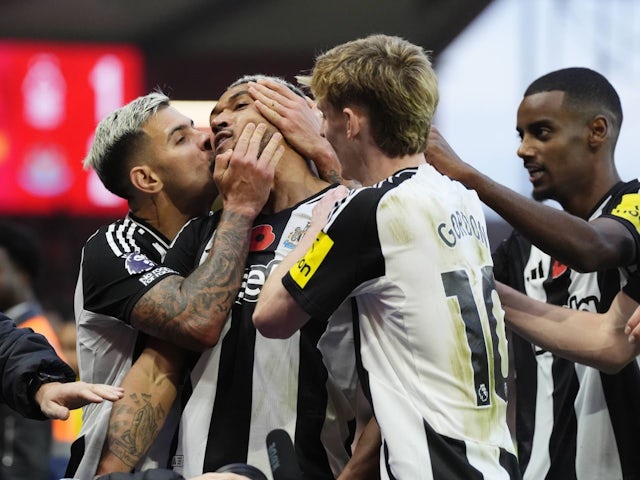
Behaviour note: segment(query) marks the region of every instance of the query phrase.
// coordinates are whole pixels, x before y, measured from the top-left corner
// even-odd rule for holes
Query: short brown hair
[[[425,150],[433,116],[439,99],[437,78],[426,51],[402,38],[378,34],[342,44],[317,57],[311,76],[297,78],[301,83],[309,86],[317,100],[325,100],[339,110],[353,104],[364,108],[370,117],[373,138],[379,148],[392,158],[421,152]]]

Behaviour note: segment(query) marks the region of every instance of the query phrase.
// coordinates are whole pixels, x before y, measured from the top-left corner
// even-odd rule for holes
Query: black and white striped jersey
[[[637,451],[640,434],[640,373],[637,363],[633,362],[616,375],[607,375],[593,368],[574,363],[556,356],[530,343],[514,334],[512,339],[516,379],[516,434],[520,464],[526,480],[607,480],[640,478],[640,456]],[[496,278],[538,300],[575,309],[597,312],[605,312],[621,289],[640,302],[640,289],[637,282],[638,265],[590,273],[577,273],[541,251],[515,232],[500,245],[494,254]],[[615,185],[596,207],[590,218],[607,217],[623,222],[636,241],[636,252],[640,252],[640,182],[632,181]]]
[[[284,277],[283,284],[305,311],[315,318],[326,318],[345,300],[350,301],[357,316],[355,341],[361,381],[368,393],[382,434],[381,475],[382,479],[441,480],[485,479],[491,480],[520,478],[513,446],[506,420],[506,378],[508,371],[507,345],[502,311],[494,285],[491,257],[482,207],[475,193],[441,175],[430,164],[403,170],[374,186],[355,190],[337,207],[311,249]]]
[[[89,238],[83,249],[74,303],[77,329],[77,350],[80,373],[80,379],[86,382],[119,385],[130,368],[135,358],[141,351],[141,334],[129,324],[129,316],[132,308],[146,289],[162,278],[177,273],[160,264],[171,242],[143,221],[130,215],[100,229]],[[98,404],[90,404],[84,407],[82,425],[78,440],[74,443],[68,474],[78,478],[93,478],[107,433],[112,401]],[[169,458],[168,441],[165,437],[176,424],[169,418],[167,424],[147,456],[139,462],[140,468],[150,468],[154,466],[167,466]]]
[[[261,215],[255,221],[242,285],[217,345],[201,354],[191,372],[192,392],[186,403],[180,423],[177,448],[172,462],[174,469],[187,478],[236,462],[253,464],[271,478],[271,471],[265,439],[270,430],[285,429],[293,439],[298,459],[306,479],[333,479],[349,459],[349,444],[352,439],[355,399],[357,382],[350,307],[344,306],[345,318],[328,329],[326,321],[310,321],[302,331],[285,340],[266,339],[253,327],[252,314],[264,281],[285,255],[295,247],[308,227],[312,209],[324,191],[295,206],[273,215]],[[181,231],[165,260],[165,265],[187,274],[203,261],[212,245],[216,222],[211,219],[192,221]]]

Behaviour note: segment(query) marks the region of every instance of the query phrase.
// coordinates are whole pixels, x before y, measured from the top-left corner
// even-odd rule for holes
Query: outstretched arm
[[[491,179],[463,161],[459,157],[436,128],[432,127],[429,139],[426,157],[428,162],[442,173],[476,191],[483,202],[495,211],[511,225],[542,250],[577,271],[588,272],[623,266],[633,263],[636,256],[634,239],[629,231],[618,221],[608,218],[599,218],[589,222],[563,211],[548,206],[519,194]]]
[[[131,313],[131,325],[146,333],[191,350],[204,350],[216,344],[241,283],[250,241],[250,234],[253,221],[263,207],[268,197],[273,180],[275,166],[283,154],[281,134],[274,134],[258,159],[260,143],[265,132],[265,125],[248,124],[243,131],[234,150],[217,156],[214,176],[223,199],[223,212],[217,228],[212,249],[205,262],[186,278],[178,276],[169,276],[156,284],[138,300]]]
[[[101,403],[105,400],[114,402],[123,397],[123,390],[122,388],[101,384],[93,384],[77,381],[75,382],[65,383],[53,382],[44,384],[36,391],[35,398],[36,403],[40,406],[43,414],[48,418],[66,420],[69,416],[70,410],[79,408],[90,403]]]
[[[312,248],[318,234],[327,222],[328,216],[336,202],[346,196],[348,190],[342,185],[328,192],[318,203],[314,208],[310,225],[304,236],[293,251],[287,255],[267,278],[261,290],[253,315],[253,323],[257,330],[267,338],[288,338],[298,330],[309,320],[309,316],[283,286],[282,279],[287,272]]]
[[[100,384],[90,384],[83,382],[74,382],[75,375],[72,369],[59,357],[43,335],[34,332],[30,329],[17,328],[13,321],[0,313],[0,359],[1,389],[0,400],[26,417],[40,419],[48,418],[65,419],[69,417],[69,410],[79,408],[89,403],[99,403],[105,400],[114,401],[122,397],[122,389]]]
[[[510,328],[523,337],[535,344],[550,351],[555,354],[573,361],[594,367],[606,373],[616,373],[637,356],[640,352],[640,345],[630,343],[624,330],[627,320],[637,311],[638,303],[622,292],[618,293],[608,311],[602,314],[570,309],[537,301],[499,282],[495,282],[505,314],[505,318]]]

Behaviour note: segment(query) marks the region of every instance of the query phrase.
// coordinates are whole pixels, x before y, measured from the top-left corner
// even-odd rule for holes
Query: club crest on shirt
[[[150,270],[156,266],[156,263],[152,261],[145,255],[141,253],[137,252],[133,252],[124,256],[125,263],[125,267],[129,274],[138,274]]]
[[[302,238],[310,226],[310,222],[307,222],[304,228],[297,227],[292,231],[289,234],[287,238],[283,243],[284,246],[289,249],[294,249]]]

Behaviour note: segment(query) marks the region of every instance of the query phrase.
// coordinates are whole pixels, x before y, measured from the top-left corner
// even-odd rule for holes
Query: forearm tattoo
[[[159,332],[160,336],[174,341],[207,333],[211,328],[221,330],[240,287],[249,246],[251,228],[253,219],[247,216],[231,212],[223,212],[215,236],[212,248],[205,262],[186,278],[170,277],[156,286],[139,300],[135,308],[139,324],[148,331]]]
[[[326,181],[332,184],[337,183],[341,184],[345,182],[340,173],[340,172],[334,169],[329,169],[331,170],[325,170],[321,172],[321,178]]]
[[[148,450],[165,420],[166,413],[160,404],[153,406],[151,402],[152,395],[140,394],[142,395],[132,394],[128,396],[128,403],[119,402],[115,404],[109,431],[108,450],[130,468],[133,468]]]

